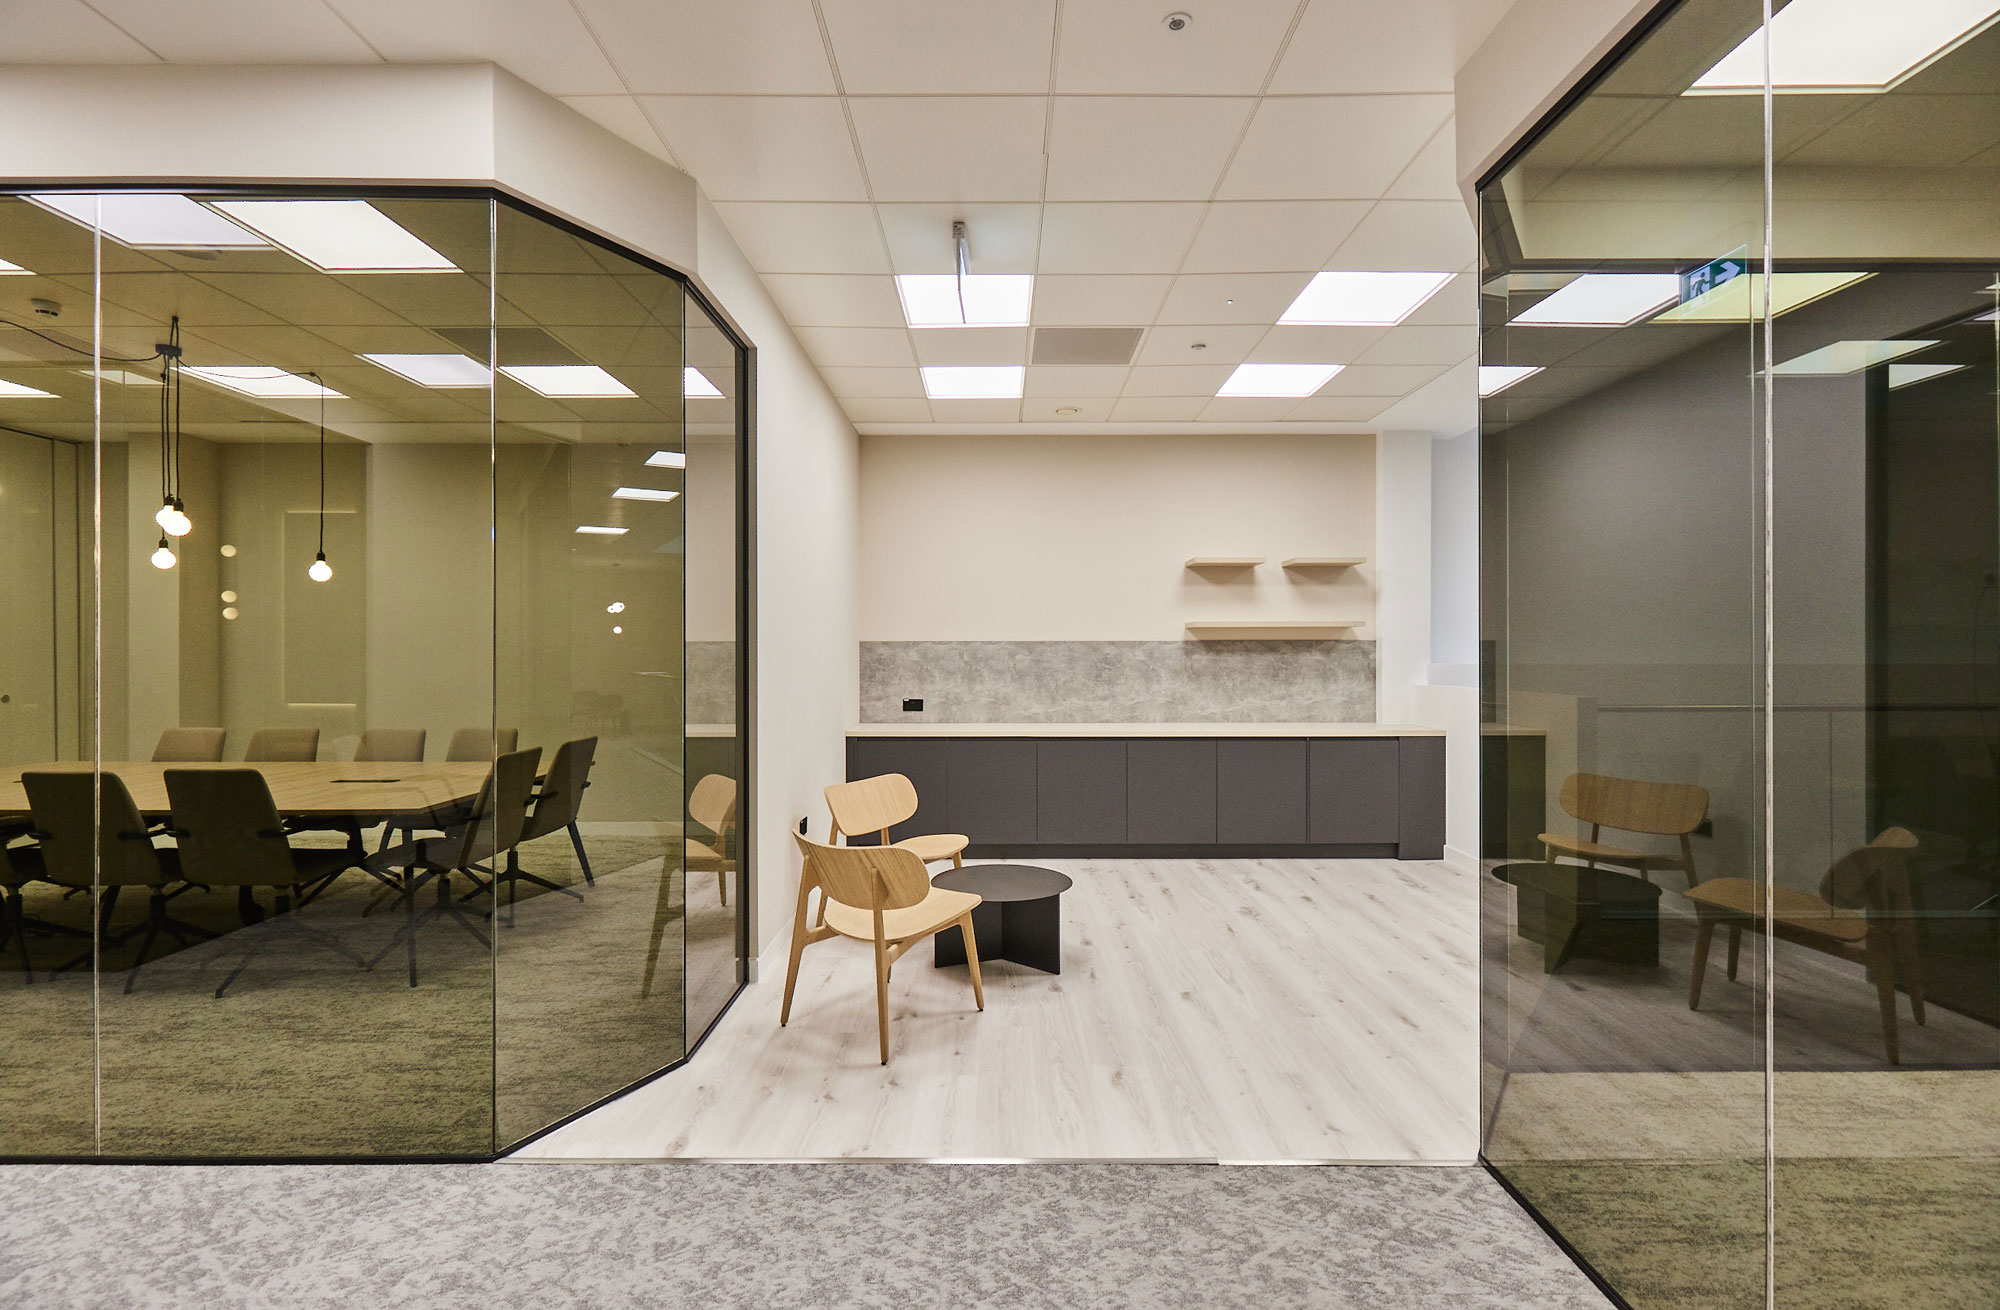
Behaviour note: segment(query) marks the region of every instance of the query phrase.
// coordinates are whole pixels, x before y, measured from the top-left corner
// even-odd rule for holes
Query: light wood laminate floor
[[[1476,876],[1441,864],[1384,860],[1046,860],[1076,880],[1062,901],[1064,972],[1056,977],[998,960],[984,966],[987,1010],[976,1012],[964,968],[933,969],[930,948],[918,946],[896,967],[890,985],[892,1062],[877,1063],[871,951],[863,944],[835,939],[806,949],[790,1027],[778,1027],[786,943],[765,955],[761,981],[746,990],[689,1064],[527,1146],[512,1159],[953,1159],[1277,1161],[1470,1161],[1476,1153]]]

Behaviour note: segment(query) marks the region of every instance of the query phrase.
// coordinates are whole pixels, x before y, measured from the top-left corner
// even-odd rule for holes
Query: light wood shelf
[[[1286,569],[1344,569],[1368,563],[1366,557],[1294,557],[1285,559],[1281,566]]]
[[[1211,569],[1218,570],[1230,569],[1235,570],[1252,569],[1265,563],[1265,557],[1195,557],[1185,560],[1185,568],[1193,570]]]
[[[1341,637],[1363,624],[1364,620],[1286,620],[1268,621],[1240,620],[1192,622],[1185,624],[1188,633],[1194,638],[1208,640],[1327,640]]]

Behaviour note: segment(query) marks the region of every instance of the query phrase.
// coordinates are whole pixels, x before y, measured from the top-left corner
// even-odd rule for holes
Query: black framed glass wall
[[[1771,23],[1772,112],[1767,132],[1761,5],[1690,0],[1664,10],[1571,104],[1482,187],[1482,617],[1489,709],[1483,784],[1486,1159],[1633,1305],[1978,1304],[2000,1274],[2000,1048],[1995,893],[2000,890],[2000,638],[1995,330],[2000,30],[1969,10],[1957,19],[1793,1]]]
[[[19,602],[0,740],[0,821],[8,830],[8,953],[21,1005],[0,1046],[9,1156],[489,1156],[683,1057],[694,1037],[678,921],[687,770],[685,520],[698,498],[739,494],[684,486],[687,287],[675,276],[490,196],[265,192],[29,194],[0,199],[0,442],[8,502],[6,588]]]

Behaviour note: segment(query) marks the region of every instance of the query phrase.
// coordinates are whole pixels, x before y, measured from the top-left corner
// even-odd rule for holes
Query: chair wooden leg
[[[796,905],[788,970],[781,1011],[780,1025],[785,1026],[788,1022],[800,963],[807,936],[807,906],[812,884],[802,877]]]
[[[1886,932],[1870,931],[1865,946],[1868,970],[1876,985],[1884,1039],[1888,1060],[1892,1065],[1900,1063],[1895,998],[1896,983],[1892,949]]]
[[[887,998],[887,990],[889,975],[889,963],[886,946],[882,933],[881,910],[875,911],[877,931],[874,942],[876,974],[876,991],[878,1006],[878,1028],[881,1064],[885,1066],[889,1063],[889,1048]]]
[[[1917,936],[1914,923],[1907,918],[1900,918],[1895,922],[1893,943],[1896,964],[1909,995],[1914,1021],[1922,1027],[1926,1022],[1924,990],[1921,967],[1917,950]]]
[[[1700,919],[1695,947],[1689,998],[1689,1006],[1692,1011],[1698,1009],[1704,982],[1713,933],[1716,926],[1714,919],[1705,916]]]
[[[984,1007],[983,990],[977,946],[975,938],[972,916],[969,911],[957,921],[963,933],[966,959],[968,965],[977,1008],[982,1012]]]
[[[647,997],[656,972],[658,955],[671,914],[672,866],[663,860],[656,896],[656,902],[647,957],[642,979],[641,997]]]
[[[727,872],[719,869],[716,874],[718,881],[718,897],[722,906],[727,907]]]
[[[1741,925],[1731,924],[1728,929],[1727,948],[1727,977],[1732,982],[1737,980],[1742,930]]]

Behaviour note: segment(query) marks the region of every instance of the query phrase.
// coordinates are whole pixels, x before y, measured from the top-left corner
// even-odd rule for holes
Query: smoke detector
[[[36,315],[53,319],[59,317],[61,312],[61,306],[58,302],[48,299],[36,298],[29,301],[30,307]]]
[[[1186,12],[1175,12],[1167,15],[1162,21],[1163,27],[1171,33],[1178,33],[1186,30],[1192,23],[1192,17]]]

